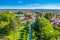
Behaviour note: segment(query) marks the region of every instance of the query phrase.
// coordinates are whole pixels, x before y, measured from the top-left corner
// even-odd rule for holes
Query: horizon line
[[[37,9],[46,9],[44,8],[34,8]],[[35,9],[33,8],[25,8],[28,9]],[[11,9],[16,9],[14,8],[10,8]],[[3,9],[4,10],[2,7],[0,10]],[[17,8],[20,9],[22,8]],[[5,9],[7,9],[6,7]],[[23,9],[25,9],[24,7]],[[59,9],[60,11],[60,8]],[[9,8],[8,8],[8,9],[9,9]]]

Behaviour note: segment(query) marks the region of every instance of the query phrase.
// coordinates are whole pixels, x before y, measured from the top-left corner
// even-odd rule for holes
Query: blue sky
[[[0,0],[0,9],[60,9],[60,0]]]

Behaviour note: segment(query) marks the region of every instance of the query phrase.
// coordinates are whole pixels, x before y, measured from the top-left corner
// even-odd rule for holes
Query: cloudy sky
[[[60,0],[0,0],[0,9],[60,9]]]

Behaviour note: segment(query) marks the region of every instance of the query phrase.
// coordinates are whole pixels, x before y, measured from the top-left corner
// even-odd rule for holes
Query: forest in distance
[[[34,9],[29,10],[29,9],[24,10],[23,8],[23,10],[13,9],[14,10],[10,9],[12,10],[7,9],[9,10],[5,9],[3,10],[2,8],[0,11],[0,40],[60,40],[60,10],[51,10],[43,9],[37,10],[39,9],[33,10]]]

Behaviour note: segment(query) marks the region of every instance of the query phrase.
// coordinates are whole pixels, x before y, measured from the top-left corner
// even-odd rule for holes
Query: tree
[[[44,17],[46,13],[44,12],[36,12],[36,16]]]
[[[2,37],[10,36],[11,34],[13,34],[12,36],[14,40],[18,39],[19,29],[20,29],[20,27],[22,27],[23,23],[22,23],[22,20],[20,18],[16,18],[15,14],[7,12],[7,13],[5,13],[3,12],[3,14],[2,13],[0,13],[0,36],[2,36]],[[10,37],[9,39],[11,39]],[[14,35],[14,34],[16,34]]]
[[[26,25],[25,23],[23,27],[22,25],[23,28],[20,28],[20,36],[19,40],[29,40],[29,28],[31,24],[30,25],[30,21],[27,21]]]
[[[54,18],[55,14],[51,12],[45,14],[45,18],[49,19],[50,20],[53,16]]]
[[[49,20],[48,20],[45,18],[37,17],[36,22],[34,24],[33,28],[35,32],[35,36],[37,37],[36,40],[48,40],[54,37],[56,40],[56,38],[59,34],[60,33],[57,31],[54,30],[52,25],[50,24]],[[58,32],[58,34],[55,33],[57,33]],[[55,34],[56,34],[56,35],[55,35]]]
[[[15,15],[11,13],[12,14],[8,13],[2,13],[4,14],[0,13],[0,35],[3,36],[8,35],[10,32],[12,28],[12,24],[11,26],[13,20],[15,20]]]
[[[19,11],[15,14],[23,14],[23,12],[21,11]]]

